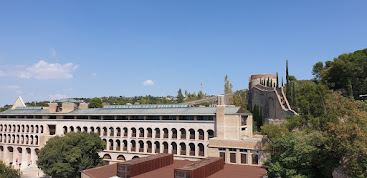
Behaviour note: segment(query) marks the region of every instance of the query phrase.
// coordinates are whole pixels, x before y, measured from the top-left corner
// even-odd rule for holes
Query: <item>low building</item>
[[[99,154],[109,162],[120,162],[159,153],[173,153],[176,160],[196,160],[207,157],[225,157],[225,162],[232,164],[241,164],[255,166],[261,166],[265,157],[260,136],[254,136],[252,130],[252,115],[244,112],[240,107],[228,106],[224,105],[224,96],[218,96],[218,105],[214,107],[190,107],[186,105],[116,105],[104,106],[104,108],[88,108],[88,104],[75,100],[63,100],[50,103],[48,107],[24,107],[20,98],[16,102],[18,106],[0,113],[0,159],[7,164],[20,169],[36,164],[38,150],[42,148],[50,138],[63,135],[69,132],[93,132],[99,134],[102,140],[106,142],[106,149]]]

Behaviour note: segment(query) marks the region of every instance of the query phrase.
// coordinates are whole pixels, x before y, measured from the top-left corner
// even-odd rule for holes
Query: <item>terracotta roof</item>
[[[82,171],[85,174],[93,178],[109,178],[117,175],[117,163],[113,164],[103,166],[90,169],[89,169]]]
[[[241,165],[229,164],[225,164],[223,169],[220,171],[208,177],[209,178],[221,178],[225,177],[232,178],[245,178],[243,177],[250,178],[259,178],[263,177],[266,173],[266,171],[264,168],[253,166]]]

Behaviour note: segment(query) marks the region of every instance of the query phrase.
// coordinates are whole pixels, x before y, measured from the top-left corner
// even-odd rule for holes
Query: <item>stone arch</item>
[[[29,125],[26,125],[26,132],[29,133]]]
[[[154,142],[155,149],[155,153],[160,153],[160,148],[161,150],[160,146],[160,143],[157,141]]]
[[[21,135],[21,144],[24,144],[24,135]]]
[[[37,124],[35,127],[36,130],[35,133],[39,133],[39,126]],[[20,127],[19,128],[20,130]]]
[[[168,130],[169,129],[165,128],[161,131],[163,131],[163,138],[168,138],[168,137],[169,133],[168,135]]]
[[[17,147],[17,156],[18,154],[16,162],[17,161],[16,165],[17,163],[19,167],[20,168],[22,161],[22,154],[23,150],[22,147]]]
[[[199,129],[198,132],[199,136],[199,140],[204,140],[204,131],[201,129]]]
[[[163,153],[168,153],[169,151],[168,143],[167,142],[163,142]]]
[[[204,156],[205,154],[204,145],[201,143],[198,144],[199,150],[199,156]]]
[[[144,143],[141,139],[138,143],[139,143],[139,152],[144,152]]]
[[[25,132],[25,126],[24,125],[20,126],[22,127],[22,131],[20,132]]]
[[[181,137],[180,139],[186,139],[186,130],[183,128],[180,129]]]
[[[93,126],[91,126],[90,129],[90,133],[94,133],[95,131]]]
[[[15,135],[13,133],[12,138],[12,143],[15,143]],[[33,140],[33,136],[31,136],[32,138]]]
[[[118,155],[117,158],[117,160],[121,161],[125,161],[126,160],[124,156],[122,155]]]
[[[86,133],[88,132],[88,127],[84,126],[83,128],[83,132]]]
[[[8,157],[8,160],[10,165],[14,165],[13,164],[12,160],[13,162],[14,151],[13,147],[9,146],[7,147],[8,151],[8,155],[7,153]]]
[[[30,144],[33,145],[34,139],[33,140],[33,135],[31,135],[30,138]]]
[[[136,152],[136,141],[135,140],[131,140],[131,149],[129,149],[133,152]]]
[[[127,151],[127,147],[128,145],[127,140],[123,140],[122,144],[123,142],[123,146],[122,151]]]
[[[131,130],[132,134],[131,132],[131,137],[136,137],[136,128],[132,127]]]
[[[77,128],[77,132],[81,132],[81,127],[79,126],[77,126],[76,130]]]
[[[63,129],[63,133],[66,134],[68,130],[66,125],[65,127],[64,125]]]
[[[31,163],[31,149],[30,148],[26,148],[27,162],[28,167]]]
[[[152,153],[152,142],[151,141],[147,141],[147,151],[148,153]]]
[[[214,131],[210,129],[207,131],[208,135],[208,139],[215,137],[214,136]]]
[[[155,138],[160,138],[160,129],[159,128],[155,128]]]
[[[109,139],[109,150],[113,150],[114,145],[114,141],[111,139]]]
[[[183,142],[181,142],[180,145],[180,155],[186,155],[186,144]]]
[[[102,128],[98,127],[96,129],[98,135],[100,136],[101,134],[101,129]]]
[[[177,154],[177,144],[174,142],[171,143],[172,149],[172,154]]]
[[[111,158],[110,154],[104,154],[103,159],[107,159],[111,160]]]
[[[119,127],[116,128],[117,136],[118,137],[122,136],[121,135],[121,128]]]
[[[43,133],[44,132],[44,128],[42,124],[40,127],[40,133]]]
[[[147,138],[152,138],[152,128],[148,127],[150,128],[147,128]]]
[[[20,131],[20,125],[18,123],[17,127],[17,131],[15,131],[19,133]],[[38,125],[36,125],[36,134],[38,131]]]
[[[171,129],[172,135],[172,139],[177,139],[177,129],[173,128]]]
[[[74,127],[72,126],[70,126],[70,132],[74,132]]]
[[[190,138],[189,136],[189,138],[193,140],[195,140],[195,130],[193,129],[189,129]]]
[[[26,144],[29,144],[29,137],[30,136],[26,135]]]
[[[140,156],[136,156],[132,157],[132,159],[138,159],[139,157]]]
[[[103,127],[102,131],[103,129],[103,136],[107,136],[107,128],[105,127]]]
[[[118,139],[116,139],[116,151],[120,151],[121,147],[121,141]]]
[[[111,135],[109,136],[114,137],[114,128],[112,127],[109,128],[110,134]]]
[[[34,133],[34,127],[35,126],[31,125],[31,133]]]
[[[38,145],[39,139],[37,135],[35,137],[35,143],[34,141],[35,145]]]
[[[4,125],[0,124],[0,129],[1,133],[3,130],[3,126]]]
[[[190,154],[188,155],[193,156],[195,156],[195,150],[196,152],[195,148],[195,144],[194,143],[190,143],[189,146],[190,150]]]
[[[16,137],[16,143],[19,144],[20,142],[20,136],[18,134]]]
[[[124,127],[123,130],[124,133],[123,134],[124,137],[127,137],[128,135],[128,128],[126,127]]]
[[[138,130],[139,130],[139,137],[145,138],[144,137],[144,130],[141,126]]]
[[[104,150],[108,149],[107,148],[107,140],[105,139],[103,139],[103,141],[105,144]]]

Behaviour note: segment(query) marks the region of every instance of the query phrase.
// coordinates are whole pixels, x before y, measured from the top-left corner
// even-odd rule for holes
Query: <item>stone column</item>
[[[28,161],[28,157],[26,147],[22,147],[22,156],[21,165],[21,169],[27,167],[28,165],[27,166]]]
[[[252,163],[252,155],[250,150],[248,148],[247,153],[247,164],[251,165]]]
[[[173,151],[172,152],[173,148],[171,144],[172,143],[168,143],[168,153],[171,153],[172,155]]]
[[[30,148],[31,150],[31,158],[30,162],[31,160],[31,165],[35,165],[36,163],[36,155],[35,148]]]
[[[241,156],[240,149],[236,149],[236,162],[237,164],[241,164]]]

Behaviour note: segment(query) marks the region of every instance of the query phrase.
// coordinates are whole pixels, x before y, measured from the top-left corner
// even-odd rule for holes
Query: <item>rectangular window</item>
[[[7,118],[7,116],[2,115],[1,118]]]
[[[103,116],[103,120],[114,120],[114,116]]]
[[[35,117],[33,115],[29,115],[28,114],[27,119],[33,119]]]
[[[72,116],[66,115],[68,116],[63,116],[63,119],[74,119],[74,116]],[[56,116],[50,116],[50,120],[51,119],[56,119]],[[52,117],[53,118],[51,118],[51,117]]]
[[[213,117],[214,116],[197,116],[197,120],[210,121],[214,120]]]
[[[179,120],[194,120],[194,116],[181,116],[180,115]]]
[[[101,116],[90,116],[90,119],[97,120],[101,120]]]
[[[230,163],[236,163],[236,153],[230,153]]]
[[[144,116],[131,116],[130,120],[144,120]]]
[[[241,119],[241,126],[243,126],[247,125],[247,117],[249,116],[242,116]]]
[[[162,120],[176,120],[176,117],[178,116],[164,116],[163,115]]]
[[[247,164],[247,154],[243,153],[241,153],[241,164]]]
[[[42,119],[42,116],[38,115],[37,114],[35,118],[38,119]]]
[[[25,116],[21,115],[23,116],[18,116],[18,118],[25,118]]]
[[[128,120],[128,116],[117,116],[117,120]]]
[[[56,125],[48,125],[49,131],[49,135],[55,135],[56,131]]]
[[[160,116],[147,116],[147,118],[145,119],[150,120],[160,120]]]
[[[56,119],[56,116],[49,116],[49,119]],[[64,117],[65,117],[65,116],[64,115]]]
[[[88,116],[77,116],[77,119],[88,119]]]

